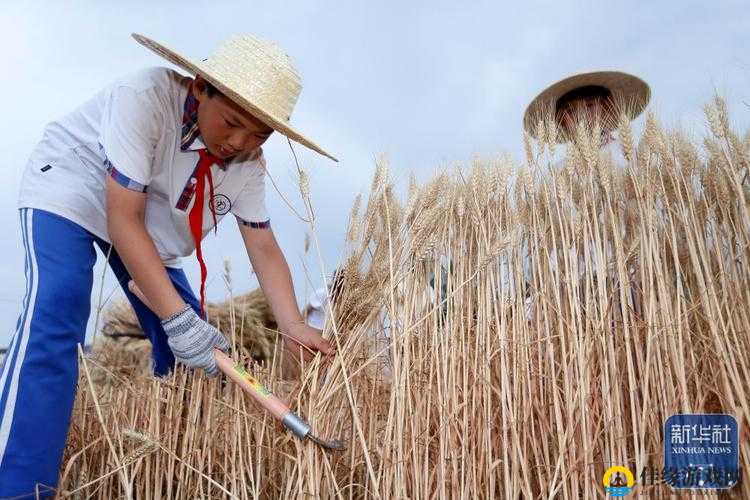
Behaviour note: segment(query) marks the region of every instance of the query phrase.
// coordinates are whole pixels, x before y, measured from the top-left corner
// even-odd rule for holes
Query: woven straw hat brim
[[[622,110],[626,112],[632,120],[641,114],[649,102],[651,93],[649,86],[641,79],[633,75],[616,71],[599,71],[574,75],[557,82],[547,88],[536,97],[527,108],[524,114],[524,129],[532,136],[536,138],[536,127],[538,120],[545,116],[550,110],[554,112],[556,103],[558,99],[574,89],[586,86],[600,86],[609,89],[615,102],[622,105]],[[560,140],[565,141],[561,136]]]
[[[199,75],[209,82],[220,92],[255,117],[270,127],[294,141],[308,148],[337,162],[337,158],[293,128],[286,119],[271,114],[232,89],[229,83],[199,62],[193,61],[180,55],[175,51],[155,41],[137,33],[132,33],[133,38],[139,43],[165,59],[194,75]]]

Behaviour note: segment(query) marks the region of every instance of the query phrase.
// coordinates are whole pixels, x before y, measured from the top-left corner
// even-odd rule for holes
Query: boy
[[[27,166],[21,186],[19,206],[26,257],[27,289],[16,331],[0,373],[0,497],[54,493],[67,434],[78,375],[77,344],[83,344],[89,311],[96,243],[105,254],[153,347],[154,374],[166,375],[176,362],[217,374],[212,349],[230,350],[226,338],[204,320],[206,271],[200,241],[229,212],[235,216],[251,262],[289,348],[309,359],[315,351],[331,355],[332,349],[319,333],[305,324],[296,303],[289,269],[271,230],[264,202],[264,159],[261,147],[274,130],[321,154],[336,159],[289,126],[289,119],[301,89],[300,77],[289,58],[276,45],[245,34],[225,41],[210,58],[195,63],[151,39],[133,34],[138,42],[197,77],[193,80],[167,68],[152,68],[119,80],[63,118],[48,125]],[[178,261],[195,250],[201,269],[200,301],[194,296]],[[152,307],[153,312],[132,294],[127,285],[132,278]]]

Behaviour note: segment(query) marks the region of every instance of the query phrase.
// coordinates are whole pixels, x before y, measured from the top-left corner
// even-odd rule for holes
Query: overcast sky
[[[247,32],[275,40],[292,56],[303,76],[304,88],[292,119],[295,126],[342,160],[338,165],[310,153],[302,153],[303,166],[309,171],[326,267],[334,268],[341,252],[347,216],[353,197],[366,190],[376,154],[387,154],[396,180],[404,183],[412,170],[420,181],[428,179],[437,167],[503,151],[521,156],[521,117],[528,102],[551,82],[579,71],[614,69],[635,73],[652,85],[652,108],[666,125],[679,125],[698,134],[703,132],[702,106],[716,90],[728,99],[735,123],[744,131],[750,122],[750,20],[746,1],[645,1],[467,2],[280,2],[219,1],[183,2],[47,1],[2,2],[0,95],[4,104],[0,133],[6,144],[0,151],[0,225],[5,231],[0,243],[0,348],[9,342],[24,292],[23,256],[16,204],[19,183],[27,158],[47,122],[64,114],[117,77],[147,66],[168,65],[131,39],[130,32],[141,32],[194,59],[206,58],[227,35]],[[225,299],[227,290],[220,277],[224,258],[231,259],[235,292],[242,292],[256,286],[236,227],[229,218],[217,235],[208,237],[204,245],[209,272],[209,300]],[[315,284],[321,281],[316,257],[303,254],[305,225],[296,220],[269,183],[266,196],[276,234],[292,268],[300,302],[307,292],[302,261],[310,268]],[[285,142],[276,133],[265,148],[269,171],[287,198],[302,211],[291,158]],[[199,275],[194,258],[187,258],[184,266],[196,289]],[[110,276],[104,279],[104,295],[120,296]],[[92,301],[98,302],[99,262]]]

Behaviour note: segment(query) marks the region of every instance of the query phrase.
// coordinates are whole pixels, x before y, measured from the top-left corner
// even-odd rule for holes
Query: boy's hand
[[[301,351],[302,357],[305,361],[310,361],[318,351],[325,356],[329,356],[334,354],[334,349],[329,342],[322,337],[321,331],[310,326],[304,323],[294,323],[283,337],[285,348],[299,359],[299,354]]]
[[[230,349],[230,344],[222,334],[214,327],[200,318],[190,306],[186,305],[183,310],[161,322],[168,339],[168,343],[177,361],[191,368],[203,368],[208,376],[215,376],[218,372],[213,351],[215,347],[228,353]]]

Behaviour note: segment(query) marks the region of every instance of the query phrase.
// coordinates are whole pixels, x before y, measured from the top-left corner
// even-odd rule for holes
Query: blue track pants
[[[76,224],[60,216],[42,210],[21,209],[21,229],[25,253],[26,289],[22,308],[8,352],[0,368],[0,498],[34,498],[37,493],[43,497],[53,495],[56,487],[78,381],[78,361],[77,344],[84,344],[87,322],[90,314],[94,264],[96,260],[95,243],[106,254],[110,252],[108,263],[120,283],[153,347],[154,373],[158,375],[168,374],[175,363],[159,318],[126,289],[130,277],[124,265],[110,245]],[[185,301],[199,312],[199,305],[181,269],[166,268],[175,287]]]

